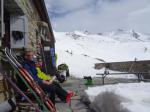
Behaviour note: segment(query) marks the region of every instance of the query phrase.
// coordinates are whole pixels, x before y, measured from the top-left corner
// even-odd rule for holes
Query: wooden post
[[[102,83],[104,86],[105,82],[104,81],[105,77],[103,76],[106,74],[102,74]]]
[[[141,75],[142,74],[138,73],[138,82],[141,82]]]

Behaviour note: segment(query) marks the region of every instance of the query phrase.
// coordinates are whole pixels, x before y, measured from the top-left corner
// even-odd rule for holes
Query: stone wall
[[[28,48],[34,50],[34,51],[37,50],[37,40],[39,40],[39,38],[37,34],[38,30],[37,21],[40,21],[40,18],[35,6],[34,5],[32,1],[33,0],[15,0],[19,6],[23,11],[26,17],[27,17],[28,25],[28,37],[29,35],[28,40]]]

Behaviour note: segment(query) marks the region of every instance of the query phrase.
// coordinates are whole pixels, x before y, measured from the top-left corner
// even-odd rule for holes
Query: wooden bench
[[[95,75],[101,75],[102,77],[102,83],[104,86],[105,82],[105,78],[109,75],[124,75],[133,74],[137,75],[137,78],[138,82],[144,81],[145,79],[142,78],[142,74],[148,74],[148,72],[121,72],[111,73],[110,74],[109,69],[105,69],[104,73],[98,73]],[[150,80],[146,80],[148,81],[150,81]]]

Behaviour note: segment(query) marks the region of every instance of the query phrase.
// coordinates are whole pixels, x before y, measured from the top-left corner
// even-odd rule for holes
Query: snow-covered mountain
[[[98,71],[94,69],[94,63],[105,62],[126,61],[131,61],[135,59],[140,60],[146,60],[150,59],[150,35],[146,35],[141,33],[136,32],[133,30],[125,31],[121,29],[120,29],[114,32],[96,33],[98,34],[91,33],[87,31],[81,32],[82,31],[68,32],[54,32],[54,33],[56,40],[56,51],[58,55],[58,63],[57,65],[61,63],[65,63],[69,65],[71,74],[73,74],[77,76],[77,77],[81,77],[86,75],[90,75],[95,76],[95,74],[100,71]]]

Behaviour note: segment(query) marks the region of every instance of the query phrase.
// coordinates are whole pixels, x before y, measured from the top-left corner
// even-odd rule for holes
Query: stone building
[[[3,5],[4,6],[0,8],[2,9],[3,7],[3,29],[2,41],[2,45],[5,46],[7,46],[16,49],[24,47],[26,48],[30,48],[34,50],[37,50],[37,40],[41,39],[50,41],[51,45],[54,46],[54,41],[55,41],[49,18],[45,5],[44,0],[0,0],[4,2]],[[14,31],[19,31],[23,33],[23,37],[22,37],[16,41],[12,35]],[[43,28],[45,26],[46,27],[45,29]],[[1,22],[2,24],[2,19]],[[41,30],[42,27],[43,29]],[[43,27],[42,26],[43,24]],[[44,37],[46,38],[43,38]]]
[[[49,17],[46,8],[44,0],[0,0],[0,50],[5,48],[6,47],[10,48],[15,52],[19,54],[22,50],[28,49],[33,50],[36,54],[40,55],[45,63],[45,71],[50,74],[52,74],[55,70],[54,56],[55,52],[55,40]],[[0,59],[0,102],[4,100],[3,98],[5,98],[3,94],[1,94],[4,89],[5,89],[4,85],[3,76],[1,67],[3,66],[1,62],[1,56]],[[6,93],[5,96],[7,96]]]
[[[55,40],[52,29],[48,14],[46,8],[44,1],[45,0],[1,0],[0,5],[1,11],[0,16],[1,14],[0,25],[0,35],[1,33],[0,40],[0,44],[1,48],[8,47],[14,50],[15,51],[21,51],[24,49],[28,49],[32,50],[43,57],[43,62],[44,60],[48,60],[50,61],[46,63],[47,68],[47,72],[50,73],[55,65],[51,62],[53,61],[52,57],[54,57],[55,47]],[[52,55],[50,57],[50,51]]]

